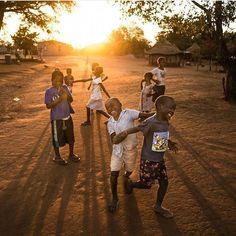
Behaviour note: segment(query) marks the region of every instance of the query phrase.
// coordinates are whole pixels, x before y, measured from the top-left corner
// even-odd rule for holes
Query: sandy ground
[[[228,103],[223,100],[221,81],[223,75],[215,72],[209,72],[207,66],[197,71],[195,67],[175,68],[167,68],[167,94],[173,96],[177,103],[177,109],[171,125],[171,138],[178,142],[180,150],[178,154],[167,152],[166,159],[170,183],[164,204],[174,212],[175,216],[171,221],[155,215],[152,209],[155,202],[157,185],[150,190],[135,190],[132,195],[125,196],[122,185],[122,177],[119,178],[119,193],[120,203],[118,211],[112,215],[106,210],[110,200],[109,177],[109,165],[111,150],[110,140],[104,124],[105,118],[94,113],[92,119],[94,124],[90,127],[81,127],[80,123],[85,120],[85,105],[88,99],[87,84],[75,84],[74,89],[74,106],[76,113],[73,115],[76,139],[75,150],[81,157],[81,163],[71,163],[67,166],[59,166],[52,161],[53,155],[50,133],[49,113],[44,104],[44,91],[50,84],[50,74],[56,66],[64,71],[68,67],[72,67],[75,78],[86,77],[86,57],[52,57],[44,64],[0,65],[1,104],[0,125],[0,235],[156,235],[236,235],[236,185],[235,178],[236,160],[236,103]],[[112,96],[119,97],[124,107],[138,109],[140,81],[144,73],[151,69],[145,59],[136,59],[129,57],[106,57],[88,58],[89,63],[96,61],[103,65],[109,79],[103,83]],[[138,179],[138,161],[132,179]],[[64,157],[68,156],[68,147],[61,150]],[[139,153],[143,137],[139,133]]]

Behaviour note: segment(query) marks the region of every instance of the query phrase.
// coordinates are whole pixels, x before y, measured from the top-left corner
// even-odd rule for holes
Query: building
[[[40,58],[43,58],[43,56],[62,56],[71,55],[73,52],[73,48],[71,45],[64,43],[53,40],[48,40],[50,41],[45,41],[39,42],[37,47],[38,51],[38,54]]]
[[[166,58],[165,63],[166,66],[180,66],[182,55],[182,51],[178,49],[176,45],[171,44],[169,41],[165,40],[163,41],[157,42],[152,48],[145,52],[148,56],[149,60],[149,65],[156,65],[156,60],[157,62],[158,57],[164,57]]]

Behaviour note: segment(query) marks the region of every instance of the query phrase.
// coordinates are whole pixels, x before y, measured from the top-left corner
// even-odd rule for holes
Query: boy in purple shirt
[[[157,98],[155,102],[156,114],[151,117],[147,119],[141,124],[135,127],[126,130],[116,135],[118,139],[120,135],[124,140],[127,135],[140,131],[143,133],[144,139],[141,153],[140,170],[140,180],[135,182],[128,180],[127,185],[126,186],[130,193],[132,192],[133,188],[150,189],[155,180],[158,180],[159,186],[157,193],[156,203],[154,209],[155,212],[167,218],[172,218],[174,214],[162,206],[162,203],[167,190],[168,184],[168,178],[164,158],[165,151],[169,149],[174,151],[178,151],[177,144],[169,140],[169,121],[174,114],[176,106],[174,99],[171,97],[162,95]]]
[[[67,87],[68,86],[63,85],[63,73],[60,71],[54,71],[52,74],[52,87],[47,89],[45,93],[45,102],[47,109],[51,109],[50,114],[51,123],[52,127],[52,141],[55,153],[54,161],[60,164],[66,165],[68,162],[60,156],[59,147],[63,147],[67,142],[69,145],[69,159],[76,162],[81,159],[75,155],[73,151],[74,147],[74,137],[73,122],[72,118],[70,114],[71,110],[70,104],[73,100],[72,96],[70,92]]]

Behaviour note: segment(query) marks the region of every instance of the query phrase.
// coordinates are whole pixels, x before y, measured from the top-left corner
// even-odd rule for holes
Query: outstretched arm
[[[87,79],[74,80],[73,83],[84,82],[91,81],[93,79],[91,78]]]
[[[156,112],[143,113],[145,112],[140,112],[139,114],[139,118],[144,119],[145,119],[154,115],[155,113]]]
[[[113,144],[117,144],[121,142],[130,134],[139,132],[140,130],[138,126],[131,128],[121,132],[122,133],[116,134],[114,132],[114,137],[113,135],[112,140]]]
[[[109,99],[110,97],[110,95],[109,94],[102,83],[99,84],[102,89],[104,92],[108,97]]]

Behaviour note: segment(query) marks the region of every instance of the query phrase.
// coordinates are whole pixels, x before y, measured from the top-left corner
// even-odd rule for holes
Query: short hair
[[[62,83],[63,81],[63,79],[64,77],[62,72],[58,70],[56,70],[52,72],[52,74],[51,81],[52,81],[58,76],[60,76]]]
[[[146,79],[152,79],[153,77],[153,76],[152,72],[148,72],[144,74],[144,79],[148,78]]]
[[[69,72],[69,71],[72,72],[72,69],[71,68],[67,68],[66,71]]]
[[[113,102],[114,101],[120,103],[122,105],[119,99],[115,97],[111,97],[107,99],[105,103],[105,105],[109,102]]]
[[[95,72],[101,74],[103,73],[103,67],[99,66],[98,65],[95,69]]]
[[[92,70],[96,70],[94,69],[100,65],[96,62],[95,62],[93,63],[92,64],[91,68],[92,66]]]
[[[158,57],[157,62],[157,64],[160,64],[160,61],[165,60],[165,57]]]
[[[175,105],[175,101],[174,98],[170,97],[171,96],[162,95],[158,97],[155,101],[155,105],[156,109],[161,105],[163,105],[168,101],[172,101]]]

